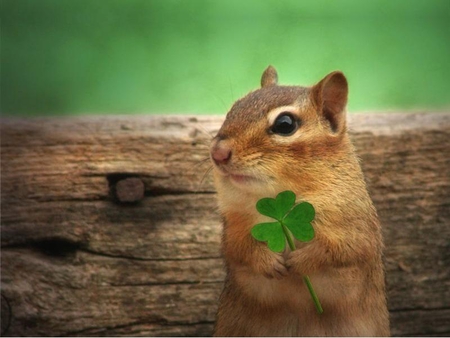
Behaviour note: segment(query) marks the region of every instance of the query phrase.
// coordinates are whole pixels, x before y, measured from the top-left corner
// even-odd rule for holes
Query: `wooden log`
[[[2,335],[71,335],[206,336],[211,334],[218,299],[225,275],[219,249],[221,229],[208,158],[208,144],[224,119],[218,117],[135,116],[131,117],[102,117],[1,119],[1,265]],[[450,267],[450,114],[440,113],[406,114],[350,114],[351,135],[361,159],[369,189],[383,224],[389,305],[393,335],[449,335]]]

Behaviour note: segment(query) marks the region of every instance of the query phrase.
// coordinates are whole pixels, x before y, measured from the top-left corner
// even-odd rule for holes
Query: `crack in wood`
[[[1,246],[2,250],[7,249],[16,249],[14,248],[22,249],[27,248],[32,250],[36,250],[43,254],[47,256],[59,258],[65,258],[72,257],[77,251],[81,251],[83,246],[87,244],[85,243],[79,242],[67,239],[67,238],[50,237],[32,241],[26,241],[21,243],[9,244]]]
[[[191,256],[179,258],[168,257],[166,258],[155,258],[112,254],[96,251],[88,248],[88,243],[76,242],[65,239],[53,238],[48,238],[36,241],[28,241],[20,243],[1,245],[2,250],[27,249],[36,250],[44,254],[44,255],[59,258],[67,258],[72,257],[77,252],[82,252],[93,255],[106,258],[127,260],[128,261],[157,262],[172,262],[195,261],[218,260],[222,260],[222,256]]]
[[[422,307],[419,307],[415,308],[389,308],[389,312],[391,313],[395,313],[416,312],[426,312],[439,311],[443,311],[450,310],[450,307],[444,307],[430,308]]]
[[[114,287],[123,287],[144,286],[157,286],[178,285],[212,285],[216,284],[221,285],[224,283],[223,279],[218,279],[220,280],[210,281],[182,281],[176,282],[154,283],[138,283],[116,284],[109,284],[105,286]]]
[[[99,327],[91,327],[76,331],[72,331],[64,334],[64,336],[76,336],[84,334],[93,334],[106,333],[111,330],[112,332],[120,330],[132,328],[138,326],[149,326],[156,325],[168,327],[183,326],[213,325],[214,325],[215,321],[209,321],[205,320],[192,322],[182,321],[170,321],[164,318],[160,318],[156,320],[143,320],[137,321],[130,323],[113,326]],[[141,328],[129,333],[136,333],[144,331],[144,328]]]
[[[1,296],[1,336],[3,336],[8,333],[9,328],[10,328],[12,316],[12,308],[10,303],[8,299],[4,294],[2,291]]]
[[[150,325],[154,324],[163,325],[168,322],[167,321],[167,320],[163,318],[158,318],[160,319],[153,319],[146,321],[136,321],[131,323],[116,325],[101,327],[91,327],[80,330],[68,332],[63,335],[66,336],[72,336],[89,333],[98,333],[108,331],[112,331],[131,327],[141,325]]]
[[[156,261],[154,262],[177,261],[181,262],[184,261],[193,261],[198,260],[198,261],[222,259],[222,256],[205,256],[176,258],[153,258],[133,256],[119,255],[112,254],[100,252],[88,248],[84,248],[79,250],[81,251],[98,256],[116,259],[132,260],[139,261]]]

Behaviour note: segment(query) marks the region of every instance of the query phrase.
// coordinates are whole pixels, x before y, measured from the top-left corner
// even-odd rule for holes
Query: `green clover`
[[[276,222],[259,223],[252,228],[251,234],[256,240],[267,242],[269,249],[275,252],[281,252],[285,250],[287,240],[290,250],[296,250],[293,237],[300,241],[306,242],[312,240],[315,235],[314,230],[311,224],[315,216],[315,212],[314,208],[310,203],[304,202],[298,204],[294,206],[296,200],[296,196],[294,192],[288,190],[278,194],[275,199],[271,198],[263,198],[258,201],[255,208],[263,215],[273,218]],[[306,274],[303,278],[319,314],[324,313],[319,300],[313,288],[309,277]]]
[[[267,241],[269,249],[275,252],[282,252],[285,248],[286,238],[291,249],[295,251],[295,246],[293,242],[291,234],[299,241],[307,242],[314,238],[314,230],[311,223],[315,216],[315,211],[312,205],[306,202],[301,203],[294,206],[295,202],[296,196],[292,191],[285,191],[278,194],[276,198],[264,198],[259,200],[256,205],[258,212],[266,216],[274,218],[277,222],[261,223],[254,226],[251,231],[252,236],[259,241]]]

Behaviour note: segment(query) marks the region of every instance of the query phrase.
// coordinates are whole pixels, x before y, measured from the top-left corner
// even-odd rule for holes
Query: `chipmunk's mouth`
[[[239,184],[246,184],[255,182],[259,181],[259,180],[252,176],[237,174],[231,174],[227,175],[229,176],[231,180]]]
[[[239,185],[245,185],[257,183],[261,183],[262,181],[254,176],[250,175],[232,172],[228,171],[223,168],[218,168],[219,173],[223,176],[227,178],[233,183]]]

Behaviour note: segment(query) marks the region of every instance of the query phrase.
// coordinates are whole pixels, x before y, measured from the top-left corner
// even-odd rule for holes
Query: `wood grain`
[[[1,119],[1,253],[2,335],[67,335],[206,336],[211,334],[224,273],[219,247],[221,228],[208,161],[208,145],[224,119],[217,117],[134,116],[130,117],[105,117]],[[350,114],[350,131],[362,163],[371,194],[383,224],[389,305],[393,335],[450,335],[450,315],[450,114],[440,113],[405,114],[379,114]],[[144,196],[140,190],[141,182],[144,186]]]

